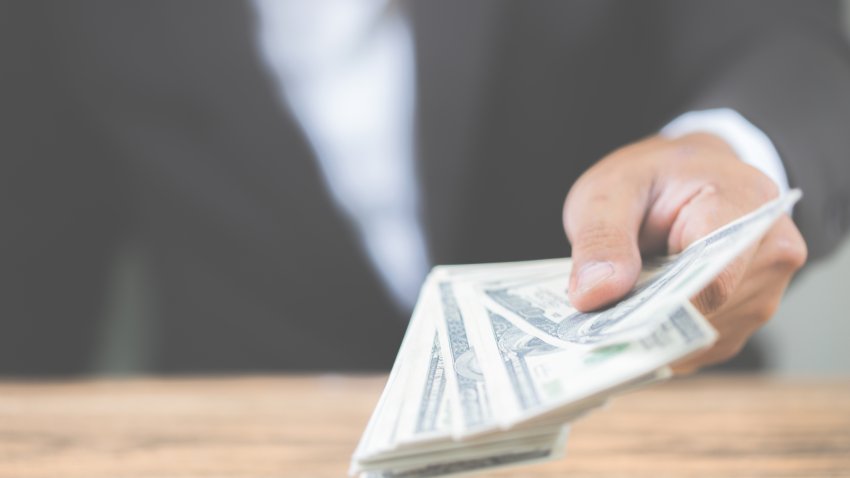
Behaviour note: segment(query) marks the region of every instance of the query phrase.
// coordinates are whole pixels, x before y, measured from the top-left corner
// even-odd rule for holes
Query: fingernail
[[[592,289],[610,277],[614,275],[614,268],[612,263],[608,262],[591,262],[582,267],[577,278],[577,293],[581,294]]]

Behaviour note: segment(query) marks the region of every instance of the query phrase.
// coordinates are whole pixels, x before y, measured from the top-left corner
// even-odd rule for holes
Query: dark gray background
[[[850,239],[825,262],[811,265],[803,272],[787,295],[776,317],[757,335],[768,363],[767,371],[779,374],[829,374],[850,373],[850,348],[847,343],[850,332],[850,295],[847,290],[850,279]],[[107,374],[117,374],[144,371],[149,363],[146,319],[152,312],[148,289],[149,276],[145,268],[144,251],[131,243],[122,253],[113,272],[109,305],[110,317],[101,335],[97,372]],[[845,0],[844,17],[850,39],[850,0]]]
[[[850,256],[850,240],[846,240],[837,252],[824,262],[811,265],[798,277],[795,284],[788,293],[777,315],[757,336],[762,342],[769,366],[769,371],[780,374],[850,374],[850,349],[846,340],[850,335]],[[850,39],[850,1],[844,0],[844,17],[846,30]]]

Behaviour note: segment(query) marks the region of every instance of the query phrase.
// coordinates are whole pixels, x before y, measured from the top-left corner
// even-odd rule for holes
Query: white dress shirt
[[[411,308],[430,265],[419,209],[419,189],[414,168],[414,64],[412,38],[409,26],[392,0],[254,0],[259,20],[259,48],[270,74],[278,85],[281,100],[290,107],[310,142],[332,197],[358,231],[365,251],[397,305]],[[663,128],[661,134],[674,137],[698,131],[712,133],[727,141],[742,160],[758,168],[775,181],[782,191],[788,189],[787,177],[776,149],[764,133],[733,110],[721,109],[686,113]]]
[[[430,264],[419,212],[419,192],[414,170],[414,65],[411,33],[400,12],[388,0],[255,0],[259,16],[259,40],[262,56],[280,88],[281,99],[289,105],[311,143],[332,196],[358,231],[365,250],[391,295],[399,305],[408,309],[414,303]]]
[[[775,182],[782,194],[790,189],[786,172],[778,152],[772,142],[766,134],[734,110],[727,108],[714,109],[689,112],[682,115],[672,121],[661,130],[662,135],[673,138],[697,132],[711,133],[723,139],[742,161],[758,169]]]

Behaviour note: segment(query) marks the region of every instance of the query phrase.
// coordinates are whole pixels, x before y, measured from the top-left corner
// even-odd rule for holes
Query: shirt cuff
[[[709,133],[719,137],[725,141],[742,161],[756,168],[773,180],[778,187],[781,195],[787,193],[790,188],[785,168],[773,143],[765,133],[746,119],[735,110],[727,108],[714,109],[688,112],[676,118],[661,129],[660,134],[671,139],[697,132]]]

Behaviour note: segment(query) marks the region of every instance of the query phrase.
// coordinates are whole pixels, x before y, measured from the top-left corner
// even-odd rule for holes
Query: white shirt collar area
[[[262,56],[279,89],[282,100],[290,107],[303,129],[314,151],[329,190],[338,207],[345,212],[358,231],[366,252],[395,301],[404,308],[411,308],[429,267],[425,237],[419,218],[418,184],[415,177],[413,127],[414,115],[414,68],[412,36],[404,19],[388,0],[254,0],[259,16],[259,44]]]

